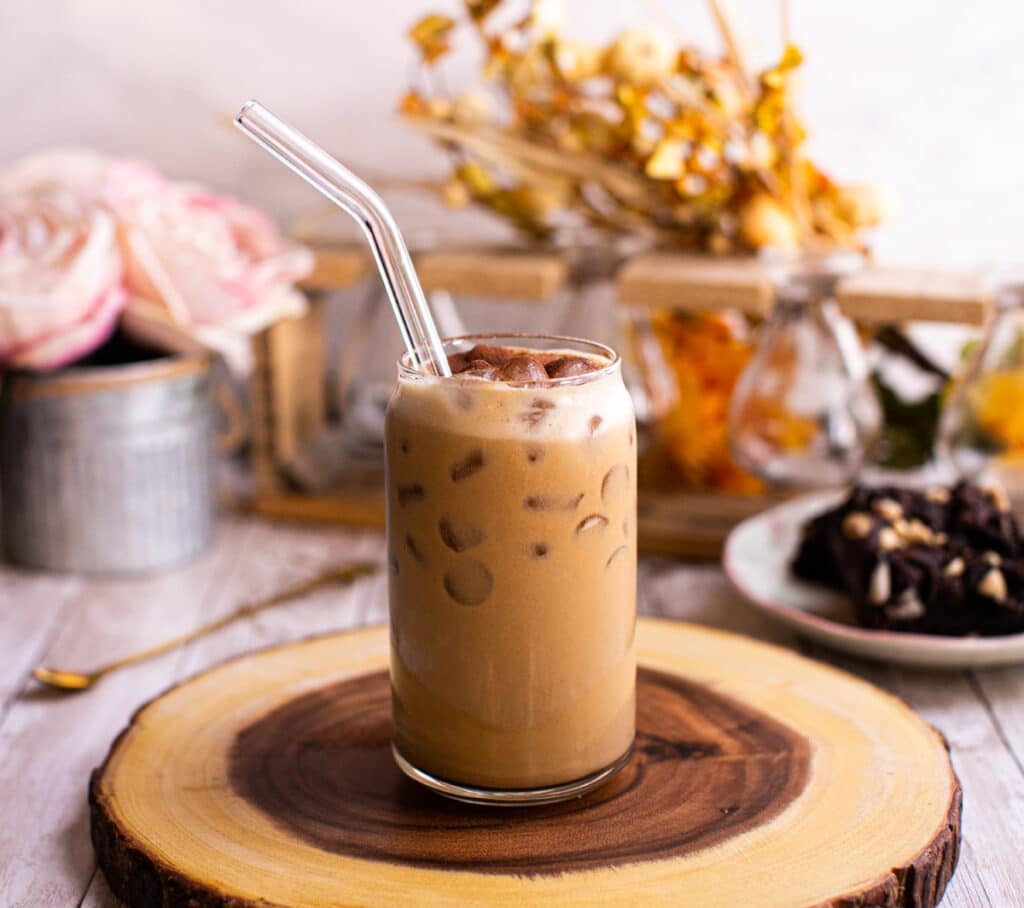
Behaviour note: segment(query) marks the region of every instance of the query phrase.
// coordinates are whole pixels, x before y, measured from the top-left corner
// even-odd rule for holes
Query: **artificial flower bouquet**
[[[312,253],[285,241],[269,217],[262,212],[197,185],[169,180],[143,162],[71,150],[37,153],[0,172],[0,370],[50,371],[76,363],[103,346],[116,331],[147,346],[174,352],[202,347],[221,354],[232,368],[244,372],[250,361],[249,336],[280,318],[302,314],[305,301],[294,285],[312,269]]]

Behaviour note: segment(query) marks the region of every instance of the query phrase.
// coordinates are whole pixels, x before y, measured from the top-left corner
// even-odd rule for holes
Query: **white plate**
[[[723,561],[727,577],[755,607],[816,642],[859,656],[903,665],[947,669],[976,668],[1024,662],[1024,633],[997,637],[975,638],[947,637],[866,629],[855,626],[853,604],[845,595],[799,580],[788,567],[797,547],[802,525],[810,518],[835,505],[842,497],[834,493],[815,493],[786,502],[740,523],[730,534],[725,545]]]

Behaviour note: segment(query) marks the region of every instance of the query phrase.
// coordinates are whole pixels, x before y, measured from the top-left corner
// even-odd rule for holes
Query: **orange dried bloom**
[[[752,348],[739,334],[727,316],[714,313],[690,314],[659,312],[652,315],[652,327],[672,373],[677,396],[668,412],[659,420],[656,430],[663,457],[686,487],[745,493],[763,492],[763,482],[737,467],[731,456],[726,431],[727,414],[734,385],[750,359]]]
[[[510,220],[534,239],[548,240],[559,227],[588,227],[607,232],[645,233],[654,243],[721,253],[755,249],[768,244],[862,246],[859,230],[876,222],[881,209],[862,186],[853,195],[823,175],[804,155],[805,129],[793,110],[791,77],[804,61],[798,48],[787,44],[777,64],[755,76],[744,71],[726,22],[717,17],[728,53],[715,56],[677,45],[663,29],[627,28],[603,47],[562,36],[563,9],[558,0],[531,0],[524,15],[503,16],[502,0],[465,0],[464,32],[478,40],[484,53],[480,72],[497,102],[482,118],[460,119],[452,100],[465,93],[462,86],[450,97],[432,73],[450,48],[458,22],[447,15],[430,14],[409,31],[424,63],[422,85],[402,103],[401,111],[452,153],[457,168],[470,160],[489,171],[498,191],[482,194],[468,187],[475,202]],[[532,197],[528,190],[556,179],[571,185],[559,204],[539,212],[520,209],[515,199]]]

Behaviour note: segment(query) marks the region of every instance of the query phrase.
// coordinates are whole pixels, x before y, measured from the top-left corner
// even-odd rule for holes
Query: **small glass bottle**
[[[988,478],[1000,480],[1015,499],[1024,491],[1024,269],[1006,275],[995,284],[994,311],[962,374],[949,394],[940,419],[938,446],[940,457],[952,465],[959,475],[969,479]]]
[[[791,260],[774,263],[774,303],[770,317],[764,325],[753,358],[737,382],[729,410],[728,429],[731,449],[738,464],[776,486],[803,487],[835,486],[851,481],[860,469],[878,433],[881,421],[880,407],[870,383],[865,354],[852,324],[839,313],[834,294],[840,278],[861,263],[860,255],[839,253],[826,256],[805,254]]]

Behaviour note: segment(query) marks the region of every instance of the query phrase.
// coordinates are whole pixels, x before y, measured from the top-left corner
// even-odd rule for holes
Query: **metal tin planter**
[[[0,414],[0,507],[5,557],[21,565],[54,570],[123,573],[151,571],[184,562],[207,547],[214,523],[213,469],[208,359],[200,356],[168,357],[126,365],[73,368],[49,375],[10,375],[6,411]]]

